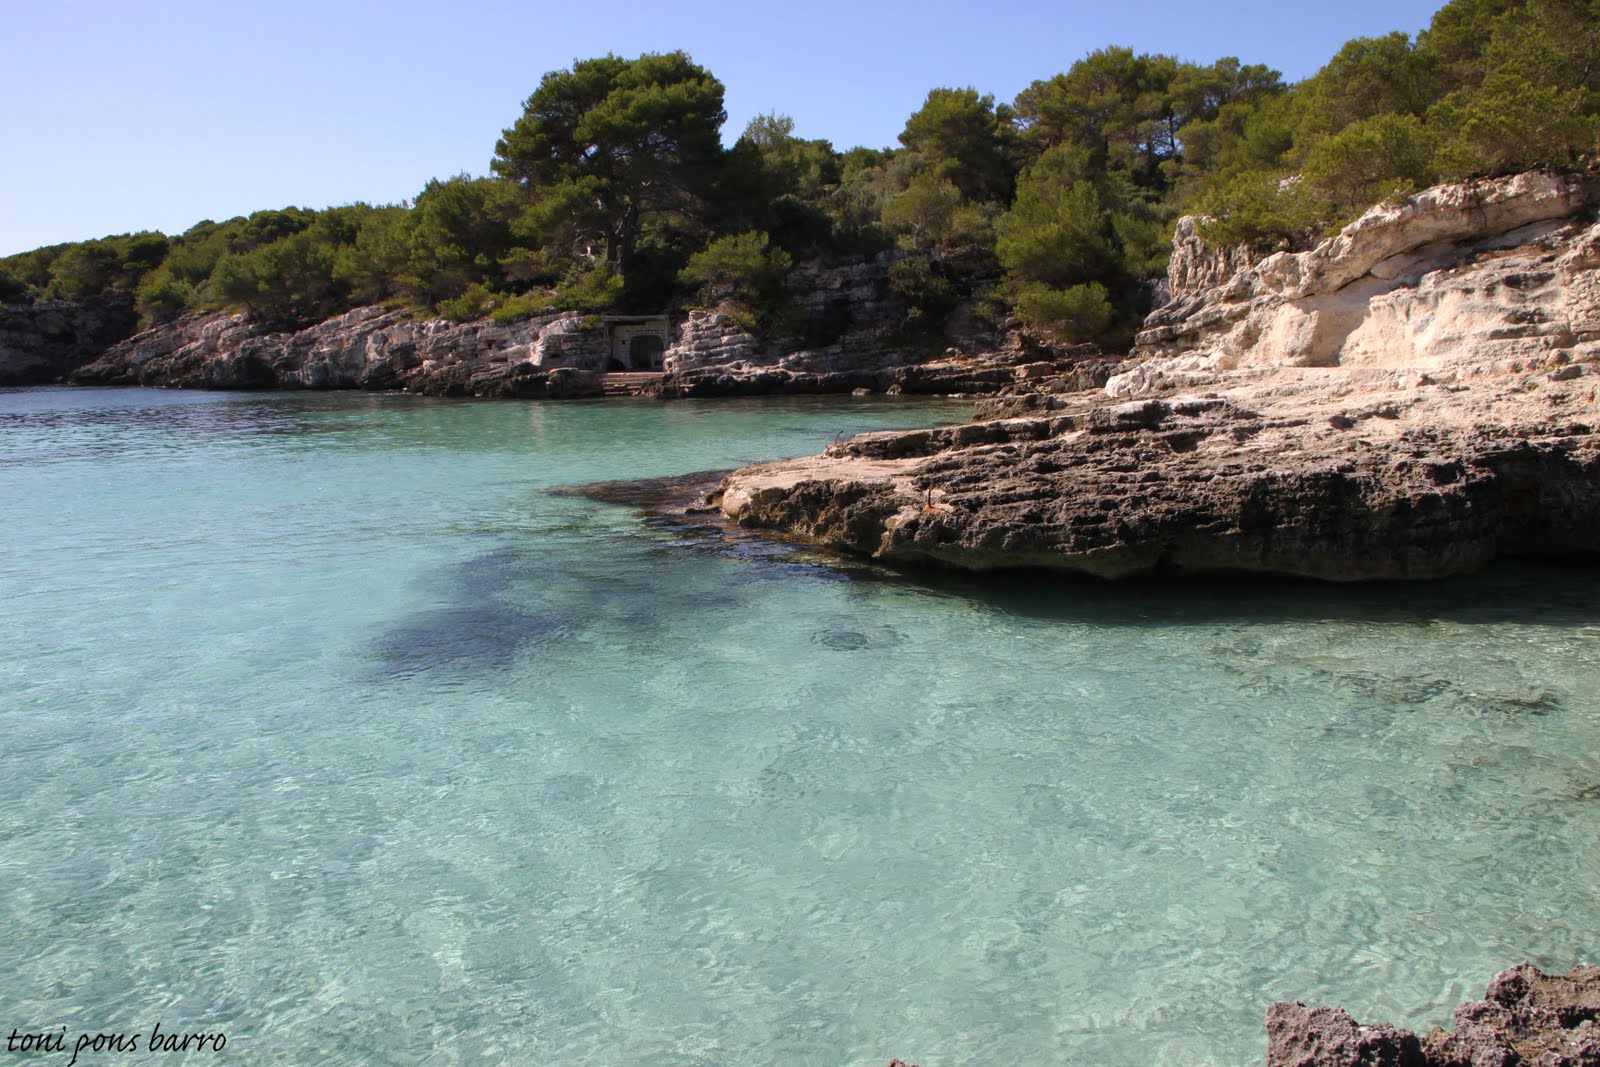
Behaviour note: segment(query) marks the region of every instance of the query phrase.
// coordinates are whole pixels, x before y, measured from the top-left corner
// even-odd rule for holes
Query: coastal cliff
[[[34,385],[54,381],[132,333],[138,320],[131,300],[112,297],[80,303],[57,301],[0,308],[0,386]]]
[[[1106,390],[1114,397],[1133,397],[1175,386],[1202,384],[1227,371],[1275,366],[1397,368],[1471,376],[1502,374],[1543,363],[1560,353],[1579,362],[1600,352],[1600,295],[1595,268],[1600,264],[1600,226],[1591,225],[1598,190],[1587,178],[1533,172],[1497,181],[1480,181],[1433,187],[1403,202],[1376,206],[1340,232],[1302,253],[1281,252],[1255,262],[1245,248],[1208,248],[1198,236],[1199,219],[1185,218],[1179,224],[1167,278],[1168,302],[1149,315],[1130,355],[1134,365],[1111,379]]]
[[[413,320],[396,311],[364,307],[301,331],[275,331],[240,314],[212,313],[189,316],[146,330],[106,350],[95,360],[70,372],[67,379],[75,384],[136,385],[212,389],[389,389],[444,396],[559,397],[600,394],[597,374],[563,364],[560,359],[584,341],[576,316],[553,316],[505,326],[482,320],[459,325],[442,320]]]
[[[759,337],[726,310],[695,310],[673,325],[666,316],[605,318],[562,311],[509,323],[412,318],[399,310],[365,306],[300,330],[282,330],[240,313],[211,312],[178,317],[126,338],[132,325],[96,348],[80,349],[36,382],[64,378],[72,383],[216,389],[378,389],[451,396],[549,398],[601,395],[600,375],[615,369],[637,369],[609,331],[609,322],[659,322],[661,348],[651,367],[666,372],[642,391],[659,398],[855,391],[938,394],[998,392],[1012,387],[1021,364],[1038,363],[1038,352],[1015,333],[1003,335],[957,326],[943,335],[909,342],[898,332],[907,310],[887,284],[893,253],[834,265],[804,264],[785,281],[792,330]],[[1067,355],[1066,367],[1100,355],[1091,345]]]
[[[1474,569],[1500,555],[1600,552],[1600,376],[1600,228],[1591,224],[1592,193],[1582,181],[1532,173],[1499,182],[1440,187],[1370,212],[1309,252],[1254,261],[1244,252],[1213,253],[1182,226],[1169,283],[1174,299],[1148,319],[1130,366],[1109,379],[1105,391],[1006,397],[979,404],[979,422],[944,430],[868,435],[832,447],[820,456],[748,468],[726,477],[711,501],[742,525],[894,563],[930,563],[970,570],[1024,567],[1119,578],[1143,574],[1246,571],[1340,580],[1433,578]]]

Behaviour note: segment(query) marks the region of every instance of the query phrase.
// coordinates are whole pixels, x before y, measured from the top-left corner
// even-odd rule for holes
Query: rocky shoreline
[[[983,396],[973,424],[943,430],[864,435],[814,456],[733,472],[709,499],[732,521],[755,530],[885,562],[986,571],[1019,567],[1113,578],[1238,571],[1339,580],[1436,578],[1478,568],[1496,556],[1600,553],[1600,224],[1600,178],[1537,173],[1438,187],[1396,204],[1382,204],[1313,249],[1258,258],[1247,249],[1207,247],[1202,219],[1179,222],[1164,290],[1128,358],[1107,358],[1091,346],[1050,352],[1011,337],[968,337],[939,355],[893,347],[896,308],[881,284],[887,260],[796,270],[794,300],[820,315],[842,301],[856,307],[847,330],[828,344],[754,337],[721,312],[697,312],[662,333],[664,373],[628,386],[655,399],[825,392]],[[71,383],[219,389],[373,389],[429,395],[544,399],[598,397],[620,352],[604,321],[562,312],[509,324],[415,319],[373,306],[297,331],[277,330],[238,314],[212,313],[174,320],[110,345],[66,374]],[[69,309],[53,308],[27,319],[65,338],[49,367],[76,360],[122,323],[57,322]]]
[[[982,401],[973,424],[948,429],[863,435],[811,457],[747,468],[729,475],[709,499],[731,520],[781,536],[890,563],[981,570],[1023,568],[1115,578],[1247,571],[1339,581],[1436,578],[1472,570],[1499,556],[1594,554],[1600,544],[1600,226],[1594,225],[1595,191],[1578,179],[1531,174],[1494,183],[1439,187],[1399,205],[1382,205],[1312,251],[1253,262],[1245,250],[1207,250],[1192,222],[1179,227],[1165,305],[1153,313],[1129,363],[1098,392],[1054,391]]]
[[[1525,962],[1495,976],[1482,1000],[1465,1002],[1455,1010],[1452,1029],[1434,1028],[1425,1036],[1387,1024],[1360,1024],[1341,1008],[1309,1008],[1301,1002],[1278,1002],[1268,1009],[1265,1024],[1268,1038],[1267,1067],[1600,1067],[1600,968],[1581,964],[1565,974],[1547,975]],[[887,1067],[917,1067],[912,1063],[895,1057]]]
[[[980,410],[1036,407],[1024,414],[936,430],[867,434],[831,447],[819,456],[750,467],[727,476],[708,501],[741,525],[892,564],[931,564],[975,571],[1022,567],[1110,578],[1242,570],[1340,581],[1433,578],[1473,570],[1503,555],[1600,552],[1600,436],[1596,436],[1598,375],[1441,385],[1367,379],[1358,384],[1314,372],[1276,371],[1212,391],[1109,404],[1090,394],[980,403]]]
[[[1600,968],[1579,965],[1566,974],[1546,975],[1527,962],[1496,975],[1483,998],[1457,1007],[1452,1030],[1434,1029],[1425,1037],[1387,1024],[1361,1025],[1341,1008],[1310,1008],[1299,1002],[1274,1004],[1267,1013],[1268,1067],[1600,1067]]]
[[[796,333],[766,337],[748,332],[740,316],[719,309],[695,310],[676,320],[667,315],[601,316],[559,311],[517,321],[418,319],[391,307],[361,307],[304,328],[285,328],[239,313],[218,311],[187,315],[135,332],[131,303],[113,317],[99,307],[64,305],[19,306],[8,310],[18,323],[40,322],[54,330],[11,330],[0,318],[0,383],[13,384],[66,383],[227,390],[284,389],[397,391],[432,396],[539,399],[595,397],[623,392],[659,399],[698,397],[868,392],[913,395],[990,394],[1014,389],[1024,366],[1077,375],[1075,380],[1103,385],[1115,368],[1092,345],[1053,354],[1019,335],[956,325],[942,336],[902,337],[907,309],[888,283],[896,252],[834,264],[801,264],[785,280]],[[659,372],[649,382],[606,383],[603,375],[615,370]],[[71,347],[55,344],[63,316],[74,316]],[[635,350],[636,339],[655,343]]]

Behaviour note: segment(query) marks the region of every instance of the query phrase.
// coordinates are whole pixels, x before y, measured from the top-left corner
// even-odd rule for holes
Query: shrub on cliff
[[[1059,289],[1039,282],[1024,284],[1015,290],[1013,299],[1018,317],[1037,334],[1057,343],[1075,343],[1104,337],[1114,321],[1115,313],[1109,298],[1109,290],[1098,282],[1089,282]]]
[[[160,233],[142,232],[134,234],[81,242],[65,247],[50,263],[48,268],[49,280],[42,294],[46,300],[82,300],[107,293],[133,293],[145,275],[161,264],[169,249],[168,239]]]
[[[912,331],[935,329],[942,325],[960,303],[963,295],[955,281],[946,273],[938,269],[929,256],[914,256],[891,264],[888,272],[890,289],[905,302],[907,312],[905,328]]]
[[[28,296],[28,288],[22,281],[2,265],[0,265],[0,305],[11,303],[20,303],[26,300]]]
[[[785,323],[789,305],[782,283],[792,263],[788,254],[781,249],[771,247],[767,234],[752,231],[718,238],[692,257],[679,275],[681,282],[699,287],[699,301],[705,308],[730,303],[735,316],[757,329],[769,330]]]

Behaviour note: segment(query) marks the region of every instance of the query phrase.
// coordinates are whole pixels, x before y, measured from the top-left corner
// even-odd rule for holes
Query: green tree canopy
[[[722,154],[718,131],[725,120],[722,84],[681,51],[626,59],[613,55],[578,62],[569,70],[548,73],[526,103],[523,114],[498,142],[493,167],[497,175],[524,185],[530,197],[530,228],[571,246],[569,250],[614,264],[624,275],[631,265],[643,222],[653,213],[693,211],[710,184]]]
[[[1015,181],[1015,135],[1010,107],[996,108],[992,94],[980,96],[974,88],[931,90],[921,108],[911,116],[898,139],[906,148],[922,156],[927,165],[938,172],[939,177],[952,183],[968,201],[1008,203]]]

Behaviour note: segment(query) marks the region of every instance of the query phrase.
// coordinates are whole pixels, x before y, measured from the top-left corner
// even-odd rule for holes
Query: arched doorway
[[[642,333],[630,338],[628,353],[628,363],[632,370],[659,370],[663,367],[664,343],[660,337],[652,333]]]

